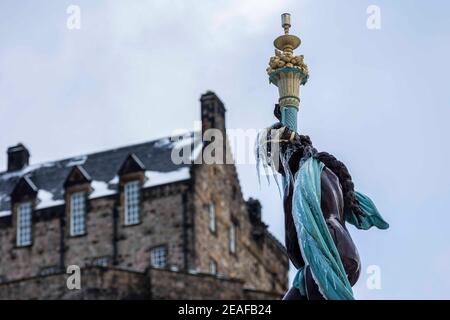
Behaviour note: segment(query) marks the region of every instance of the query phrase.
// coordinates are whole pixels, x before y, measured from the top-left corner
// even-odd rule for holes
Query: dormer
[[[29,176],[24,176],[18,181],[11,194],[11,205],[13,226],[16,230],[15,237],[15,242],[17,247],[27,247],[32,245],[33,239],[33,211],[36,201],[38,190],[38,188]]]
[[[130,226],[139,224],[141,221],[141,192],[145,179],[145,167],[141,160],[133,153],[126,158],[119,170],[118,173],[120,180],[119,184],[120,194],[120,206],[121,208],[119,216],[124,226]]]
[[[69,225],[68,232],[70,237],[76,237],[85,235],[87,231],[86,225],[87,203],[88,195],[91,190],[90,184],[92,180],[87,171],[82,166],[78,165],[72,168],[65,181],[64,186],[65,190],[66,212],[66,220],[69,221]]]

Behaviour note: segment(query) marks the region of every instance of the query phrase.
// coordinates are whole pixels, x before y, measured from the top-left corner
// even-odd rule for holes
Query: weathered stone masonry
[[[244,201],[235,166],[230,164],[218,165],[195,164],[175,166],[170,163],[170,152],[175,146],[166,138],[144,144],[127,147],[30,168],[28,162],[29,154],[25,147],[15,148],[24,154],[11,156],[12,161],[22,162],[8,164],[9,171],[0,174],[0,276],[0,299],[46,298],[51,299],[117,299],[134,298],[155,299],[212,298],[216,299],[279,298],[287,288],[288,260],[282,246],[268,231],[261,219],[260,209],[254,200]],[[225,132],[225,106],[214,93],[209,92],[201,97],[202,130],[216,128]],[[32,244],[24,247],[17,246],[17,206],[25,200],[32,201],[34,208],[32,215]],[[140,181],[140,220],[138,224],[125,225],[124,184],[129,181]],[[74,236],[70,234],[70,195],[78,191],[86,192],[85,234]],[[82,270],[84,288],[78,292],[67,290],[65,268],[69,265],[79,265]],[[167,255],[164,268],[158,269],[150,266],[150,252],[157,247],[164,247]],[[235,227],[235,253],[230,247],[230,230]],[[51,206],[43,208],[43,195],[51,193]],[[215,230],[211,231],[211,205],[215,213]],[[211,274],[212,263],[215,267],[215,273]],[[197,142],[192,138],[193,149]]]

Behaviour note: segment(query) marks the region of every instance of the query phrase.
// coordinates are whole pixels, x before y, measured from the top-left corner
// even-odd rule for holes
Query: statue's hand
[[[268,157],[272,158],[272,163],[275,168],[280,174],[285,175],[285,169],[282,164],[287,160],[291,173],[294,174],[298,171],[299,162],[303,155],[303,152],[305,145],[311,145],[311,142],[308,136],[301,136],[279,122],[277,122],[271,126],[267,132],[267,147]]]
[[[307,144],[312,146],[312,144],[311,140],[309,136],[302,136],[295,132],[293,136],[292,133],[293,132],[290,128],[286,127],[283,133],[283,139],[287,139],[290,143],[297,144]],[[283,126],[281,122],[281,113],[280,106],[279,104],[275,104],[274,111],[274,116],[280,121],[276,123],[270,128],[275,129],[279,129],[283,127]]]

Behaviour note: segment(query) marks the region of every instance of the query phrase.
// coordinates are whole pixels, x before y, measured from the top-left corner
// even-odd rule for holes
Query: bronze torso
[[[360,259],[356,248],[345,225],[344,214],[344,204],[342,188],[338,178],[331,170],[326,167],[322,170],[321,179],[321,208],[328,227],[338,250],[351,285],[355,284],[359,277],[360,271]],[[305,265],[298,242],[297,234],[293,220],[292,213],[292,197],[293,191],[291,185],[291,190],[285,193],[284,203],[286,244],[288,255],[295,267],[299,268]],[[293,288],[286,294],[285,299],[323,299],[309,269],[307,267],[305,271],[306,281],[307,297],[301,296],[297,289]]]

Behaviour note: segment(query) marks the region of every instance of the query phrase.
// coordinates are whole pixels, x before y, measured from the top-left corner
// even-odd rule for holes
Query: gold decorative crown
[[[293,55],[293,51],[299,47],[301,43],[300,38],[294,35],[289,35],[289,30],[291,26],[291,15],[285,12],[282,16],[282,25],[285,34],[278,37],[274,40],[275,52],[275,56],[271,57],[269,63],[269,68],[265,71],[270,75],[275,71],[279,69],[287,67],[288,68],[300,69],[307,79],[308,76],[308,68],[304,61],[304,55],[296,56]]]

